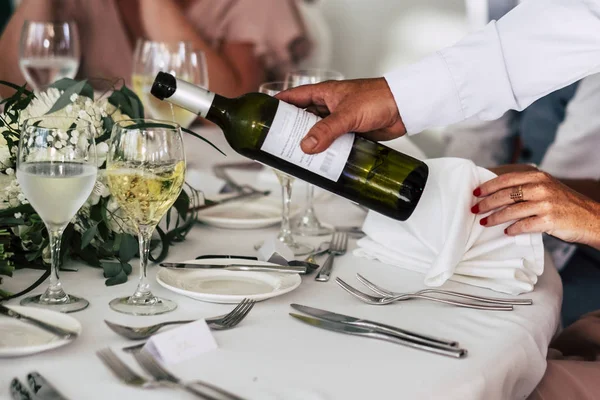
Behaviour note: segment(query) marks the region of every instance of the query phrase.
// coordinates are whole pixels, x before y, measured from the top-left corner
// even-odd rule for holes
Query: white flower
[[[24,194],[23,193],[19,193],[17,196],[17,198],[22,204],[26,204],[27,200]]]
[[[14,175],[15,172],[13,168],[7,168],[5,171],[6,174],[9,175]]]
[[[71,144],[75,145],[77,144],[79,140],[78,137],[73,135],[70,139],[69,141]]]
[[[11,161],[11,154],[8,148],[4,146],[0,146],[0,169],[4,169],[12,167],[13,165]]]
[[[22,217],[22,214],[18,212],[19,213],[15,213],[14,215],[15,216],[13,217],[18,219]]]
[[[58,141],[53,145],[58,149],[59,149],[63,147],[63,143],[65,142],[61,141]]]
[[[71,102],[76,102],[79,97],[78,95],[74,93],[74,95],[73,93],[70,97]]]

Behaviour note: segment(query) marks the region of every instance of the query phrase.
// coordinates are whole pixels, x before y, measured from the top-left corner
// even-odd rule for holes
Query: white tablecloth
[[[369,306],[352,297],[336,285],[334,278],[338,276],[360,287],[354,276],[358,272],[397,291],[412,291],[422,288],[423,275],[355,257],[349,253],[335,260],[332,280],[327,283],[314,282],[314,275],[303,277],[303,284],[293,292],[258,304],[248,317],[235,329],[213,333],[220,349],[169,368],[184,379],[203,379],[253,399],[368,399],[387,398],[410,399],[524,399],[543,376],[547,346],[557,327],[562,295],[561,280],[547,257],[545,272],[533,293],[526,295],[534,300],[534,306],[517,307],[514,312],[493,312],[465,309],[419,300],[386,306]],[[88,309],[71,315],[83,324],[83,335],[68,346],[29,357],[0,360],[0,399],[8,398],[10,378],[17,376],[23,379],[28,372],[38,370],[71,399],[131,399],[194,398],[187,394],[166,389],[144,390],[123,386],[101,363],[94,352],[108,345],[116,349],[132,343],[116,335],[103,324],[104,319],[120,323],[143,325],[166,320],[209,317],[227,312],[233,306],[205,303],[179,296],[160,287],[154,280],[156,268],[150,270],[154,293],[177,301],[179,308],[170,314],[152,317],[132,317],[111,311],[107,304],[112,298],[133,292],[136,284],[137,269],[125,285],[106,287],[100,270],[81,265],[78,273],[62,272],[62,281],[69,292],[85,296],[92,303]],[[466,359],[456,360],[388,343],[329,332],[303,324],[288,316],[290,303],[298,303],[383,322],[412,330],[459,341],[470,352]],[[252,231],[237,231],[198,226],[190,234],[186,242],[173,246],[168,258],[171,262],[191,259],[202,254],[254,254],[253,243],[276,232],[276,227]],[[324,221],[341,225],[360,224],[365,213],[343,200],[333,197],[319,204],[317,210]],[[190,162],[195,168],[206,167],[218,159],[205,145],[187,140]],[[36,279],[40,271],[21,270],[2,287],[16,291]],[[450,282],[444,287],[476,294],[498,296],[493,292]],[[137,368],[130,355],[121,354],[125,360]],[[209,137],[222,144],[215,132]],[[309,238],[317,246],[322,238]],[[229,157],[221,161],[233,161],[239,157]],[[349,251],[356,245],[352,240]]]

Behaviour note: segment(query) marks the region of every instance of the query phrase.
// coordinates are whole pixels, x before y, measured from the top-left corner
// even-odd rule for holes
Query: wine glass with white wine
[[[28,84],[35,90],[43,90],[52,83],[63,78],[74,78],[78,71],[80,60],[80,43],[76,24],[72,22],[47,22],[25,21],[21,33],[19,53],[19,66]]]
[[[321,223],[317,217],[314,208],[314,185],[307,183],[307,194],[305,207],[303,213],[296,222],[292,233],[304,236],[319,236],[332,234],[334,230],[333,227]],[[286,76],[286,83],[288,88],[309,84],[313,84],[330,80],[340,80],[344,79],[343,75],[336,71],[321,69],[302,69],[289,72]]]
[[[107,175],[110,192],[138,232],[140,260],[140,279],[135,293],[131,296],[113,299],[109,304],[112,309],[119,312],[136,315],[153,315],[165,313],[173,310],[178,306],[173,301],[156,297],[150,290],[147,275],[147,266],[151,236],[156,226],[178,198],[184,183],[186,165],[180,126],[172,122],[157,120],[123,120],[115,124],[112,131],[111,140],[107,161]]]
[[[150,94],[150,90],[156,74],[160,71],[168,71],[173,75],[202,87],[208,88],[208,74],[205,54],[200,51],[195,51],[189,42],[178,42],[174,43],[160,42],[138,39],[134,53],[132,83],[134,91],[142,101],[149,117],[164,120],[171,120],[184,128],[188,128],[198,116],[186,110],[161,101]]]
[[[278,235],[278,239],[289,247],[296,256],[310,254],[314,249],[313,247],[295,240],[292,234],[290,220],[292,188],[293,182],[295,178],[276,169],[273,169],[282,187],[282,219],[280,231]],[[262,84],[259,89],[259,92],[274,96],[281,91],[287,89],[286,82],[268,82]]]
[[[17,179],[25,196],[35,211],[43,221],[48,231],[48,242],[51,258],[50,285],[43,294],[23,299],[20,304],[50,309],[62,312],[72,312],[82,310],[88,306],[89,302],[82,298],[66,294],[59,280],[58,272],[62,233],[92,192],[97,176],[96,151],[90,122],[77,119],[64,117],[47,116],[28,119],[23,124],[17,159]]]

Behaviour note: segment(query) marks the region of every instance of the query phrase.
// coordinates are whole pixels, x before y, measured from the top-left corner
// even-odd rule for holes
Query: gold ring
[[[510,193],[510,197],[515,203],[522,202],[524,201],[522,187],[522,185],[518,186],[514,191]]]

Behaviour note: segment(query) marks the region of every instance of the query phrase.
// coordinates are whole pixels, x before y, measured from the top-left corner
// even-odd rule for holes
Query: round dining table
[[[313,399],[318,400],[387,399],[502,400],[527,398],[544,375],[548,344],[557,331],[562,297],[561,280],[550,258],[546,257],[545,270],[532,292],[519,297],[533,299],[533,306],[515,306],[514,311],[488,311],[462,308],[423,300],[412,300],[385,305],[368,305],[350,295],[335,283],[336,276],[364,291],[369,291],[356,280],[357,272],[393,291],[408,292],[424,288],[422,274],[354,256],[355,239],[351,239],[346,254],[335,259],[332,276],[328,282],[315,282],[315,273],[302,276],[302,283],[294,291],[258,303],[244,320],[233,329],[213,332],[218,348],[177,364],[168,365],[168,369],[183,380],[200,380],[212,383],[247,399]],[[150,266],[148,274],[155,294],[175,301],[179,307],[171,313],[155,316],[131,316],[112,311],[108,304],[111,299],[132,293],[137,283],[137,260],[132,260],[134,271],[125,284],[107,287],[101,270],[73,261],[68,266],[79,271],[61,273],[62,284],[68,292],[83,296],[91,302],[87,309],[70,315],[82,323],[82,334],[66,346],[29,356],[0,359],[0,399],[10,399],[9,389],[12,378],[17,377],[24,381],[27,373],[38,371],[68,399],[87,400],[123,399],[192,399],[194,395],[168,388],[144,389],[125,385],[110,372],[95,354],[99,350],[110,346],[124,362],[143,374],[131,355],[120,349],[135,343],[116,334],[107,327],[104,320],[135,326],[143,326],[167,320],[199,319],[227,313],[234,305],[203,302],[174,293],[156,283],[157,265]],[[454,359],[387,342],[337,333],[304,324],[289,315],[292,302],[380,322],[416,332],[457,341],[469,352],[466,358]],[[224,229],[197,223],[184,242],[173,244],[166,261],[184,261],[208,254],[226,254],[256,256],[255,244],[276,234],[278,226],[256,229]],[[244,160],[230,149],[218,130],[206,126],[195,129],[220,147],[228,156],[222,156],[192,136],[185,137],[188,172],[196,171],[196,178],[209,175],[214,164]],[[323,221],[336,226],[360,226],[367,214],[358,207],[337,196],[317,196],[316,211]],[[2,289],[15,292],[29,285],[39,277],[41,271],[22,269],[5,279]],[[497,292],[448,281],[442,288],[483,296],[504,297]],[[418,155],[418,149],[403,139],[395,145],[409,153]],[[299,238],[317,247],[326,237],[304,238]],[[6,303],[15,306],[19,298]]]

